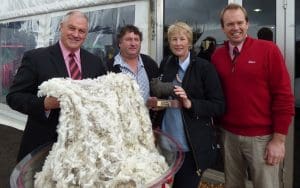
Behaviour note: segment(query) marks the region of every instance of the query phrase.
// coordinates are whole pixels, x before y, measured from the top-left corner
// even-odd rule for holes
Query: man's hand
[[[272,139],[267,145],[264,158],[266,162],[266,164],[271,165],[276,165],[283,161],[285,154],[285,135],[278,133],[274,133]]]
[[[50,97],[46,97],[44,100],[44,107],[46,111],[49,110],[60,108],[60,105],[58,100],[57,99],[57,98],[49,96]]]

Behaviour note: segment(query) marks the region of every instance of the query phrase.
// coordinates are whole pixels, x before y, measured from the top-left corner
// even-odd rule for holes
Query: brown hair
[[[142,40],[142,33],[136,26],[132,25],[124,25],[126,26],[122,27],[117,35],[117,41],[119,45],[120,41],[124,35],[128,32],[130,33],[132,32],[137,35],[139,35],[140,39],[141,42]]]
[[[235,3],[231,3],[229,4],[224,8],[222,10],[220,14],[220,21],[222,28],[224,27],[224,23],[223,18],[224,15],[227,10],[236,10],[240,9],[244,14],[246,22],[248,22],[248,15],[246,9],[240,5]]]

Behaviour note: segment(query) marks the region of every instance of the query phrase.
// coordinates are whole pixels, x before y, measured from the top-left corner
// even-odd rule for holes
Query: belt
[[[179,101],[175,99],[176,100],[170,100],[156,99],[152,99],[154,98],[147,100],[147,106],[151,108],[157,108],[155,107],[164,108],[180,108],[182,107],[182,103]]]

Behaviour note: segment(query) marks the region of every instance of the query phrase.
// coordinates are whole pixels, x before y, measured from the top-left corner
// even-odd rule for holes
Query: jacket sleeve
[[[189,97],[192,103],[192,107],[189,111],[197,118],[204,117],[217,117],[222,115],[225,111],[225,100],[219,77],[214,67],[211,63],[208,62],[201,66],[202,67],[197,66],[197,70],[194,71],[197,72],[196,80],[191,82],[196,82],[195,84],[198,88],[197,94],[192,92]],[[195,90],[195,88],[191,88],[191,90]]]
[[[44,97],[37,97],[38,85],[38,75],[35,64],[30,57],[30,53],[25,53],[20,66],[15,77],[12,85],[7,96],[6,95],[7,104],[13,109],[25,114],[35,116],[39,118],[46,119],[44,108]]]

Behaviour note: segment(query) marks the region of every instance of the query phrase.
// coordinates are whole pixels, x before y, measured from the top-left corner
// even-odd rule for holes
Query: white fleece
[[[41,84],[39,88],[38,96],[50,96],[57,97],[60,102],[61,111],[57,130],[58,134],[58,140],[53,146],[46,160],[42,170],[35,175],[35,188],[69,188],[73,187],[92,188],[111,188],[120,187],[124,188],[135,187],[142,187],[157,178],[167,170],[168,166],[165,161],[164,157],[159,154],[155,146],[152,128],[149,113],[139,92],[138,86],[136,82],[124,74],[110,73],[95,79],[73,80],[66,78],[54,78]]]

